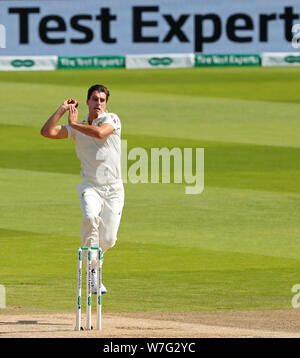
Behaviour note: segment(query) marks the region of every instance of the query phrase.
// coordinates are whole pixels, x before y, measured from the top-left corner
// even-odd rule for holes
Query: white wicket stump
[[[75,330],[79,331],[81,328],[81,307],[82,299],[81,295],[82,289],[82,249],[80,248],[78,249],[77,258],[77,294],[76,309],[77,307],[76,314],[76,325]]]
[[[97,306],[96,327],[97,331],[102,329],[102,296],[101,292],[102,274],[102,250],[98,247],[82,247],[78,249],[77,260],[77,289],[76,312],[76,323],[75,330],[79,331],[84,328],[81,327],[81,321],[82,299],[81,295],[82,293],[82,251],[87,249],[86,268],[86,330],[92,330],[92,290],[91,286],[92,278],[92,250],[97,250],[97,268],[96,266],[97,274]]]
[[[97,330],[101,330],[102,328],[102,297],[101,293],[102,277],[102,252],[100,248],[98,251],[97,249],[97,282],[98,280],[97,285]]]
[[[92,327],[91,320],[92,319],[91,314],[92,313],[91,306],[92,294],[91,283],[92,277],[91,279],[92,271],[92,258],[91,260],[92,253],[91,249],[88,249],[87,261],[86,265],[87,271],[86,280],[87,278],[86,287],[86,295],[87,299],[86,310],[86,330],[91,330],[91,325]]]

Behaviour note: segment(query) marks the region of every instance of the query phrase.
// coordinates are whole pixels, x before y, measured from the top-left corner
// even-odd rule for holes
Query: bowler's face
[[[94,91],[91,96],[90,99],[87,99],[87,104],[89,108],[89,114],[93,116],[92,117],[96,118],[98,115],[104,113],[106,110],[107,103],[106,100],[106,94],[103,92]]]

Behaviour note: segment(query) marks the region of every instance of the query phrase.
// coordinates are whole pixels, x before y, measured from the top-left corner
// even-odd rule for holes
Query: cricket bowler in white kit
[[[82,122],[78,123],[77,101],[72,99],[66,100],[48,120],[40,131],[43,136],[54,139],[72,138],[75,142],[77,155],[81,163],[81,171],[82,183],[77,186],[83,218],[81,229],[81,236],[82,246],[100,246],[103,253],[115,245],[124,203],[124,190],[121,175],[121,123],[119,118],[116,114],[107,112],[106,108],[109,95],[108,89],[102,85],[95,85],[88,89],[87,103],[89,112]],[[92,292],[96,294],[96,250],[92,250]],[[66,111],[69,111],[68,124],[63,126],[56,124]],[[107,292],[104,284],[101,289],[103,294]]]

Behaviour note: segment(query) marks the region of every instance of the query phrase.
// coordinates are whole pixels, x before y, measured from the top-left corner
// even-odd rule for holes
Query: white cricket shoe
[[[91,284],[92,294],[97,294],[97,273],[93,268],[91,272],[92,273],[91,278]],[[105,286],[101,282],[101,294],[106,294],[107,292],[107,290]]]
[[[106,288],[103,284],[102,282],[101,284],[101,294],[106,294],[107,293],[107,289]]]

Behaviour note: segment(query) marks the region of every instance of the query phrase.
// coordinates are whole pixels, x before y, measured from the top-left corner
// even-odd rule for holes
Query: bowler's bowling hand
[[[73,106],[77,107],[78,105],[78,101],[74,99],[70,98],[72,99],[68,99],[63,102],[59,108],[60,111],[64,113],[69,110],[70,110],[70,107]]]
[[[79,102],[78,101],[72,98],[70,99],[68,99],[67,102],[68,105],[74,105],[77,109]]]

